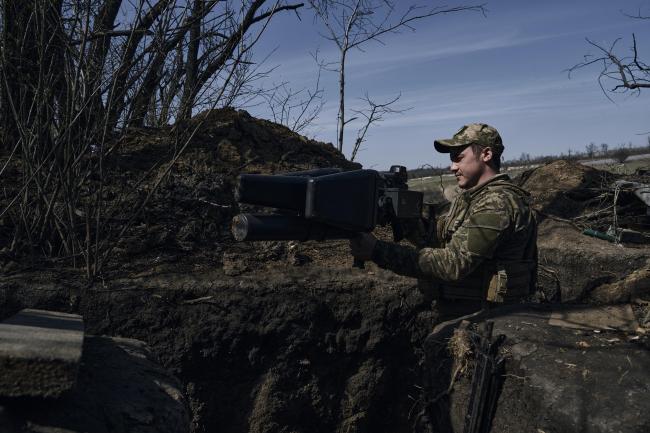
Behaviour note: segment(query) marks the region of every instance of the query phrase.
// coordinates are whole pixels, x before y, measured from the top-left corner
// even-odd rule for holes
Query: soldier
[[[434,140],[434,146],[438,152],[450,154],[452,171],[462,192],[454,199],[447,215],[436,222],[435,239],[428,239],[428,245],[419,249],[404,245],[377,240],[372,234],[363,234],[350,242],[352,255],[363,260],[372,260],[381,267],[403,275],[417,277],[422,291],[436,301],[441,321],[480,311],[493,303],[515,303],[533,292],[536,280],[537,252],[536,240],[537,228],[535,216],[529,205],[529,193],[510,182],[507,174],[500,174],[500,158],[504,149],[501,138],[495,128],[485,124],[470,124],[462,127],[451,139]]]

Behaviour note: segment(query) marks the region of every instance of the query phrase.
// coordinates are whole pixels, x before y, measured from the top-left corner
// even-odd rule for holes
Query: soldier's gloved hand
[[[365,261],[371,260],[373,251],[377,242],[375,236],[369,233],[360,233],[357,237],[350,239],[350,245],[351,253],[355,258],[360,260]]]

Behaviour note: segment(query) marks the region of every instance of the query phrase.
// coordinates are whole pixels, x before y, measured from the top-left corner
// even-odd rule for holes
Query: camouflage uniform
[[[529,193],[512,183],[507,175],[499,174],[482,184],[462,192],[453,202],[447,215],[436,222],[436,233],[424,242],[413,242],[419,249],[403,245],[378,241],[371,257],[379,266],[407,276],[418,277],[422,291],[439,300],[470,300],[472,307],[490,302],[501,303],[516,302],[534,291],[537,261],[537,226],[535,216],[529,205]],[[486,136],[490,146],[502,150],[501,140],[495,129],[483,124],[474,124],[461,128],[452,140],[470,139],[474,142]],[[450,141],[439,141],[446,145]]]
[[[528,204],[528,193],[510,182],[507,175],[501,173],[484,184],[463,192],[454,200],[447,215],[437,221],[436,237],[440,248],[427,247],[417,250],[408,246],[378,241],[373,253],[373,259],[379,266],[401,274],[426,280],[430,283],[421,285],[436,292],[436,296],[442,298],[512,302],[529,294],[534,284],[537,254],[536,241],[536,223],[534,214]],[[436,243],[432,238],[429,243]]]

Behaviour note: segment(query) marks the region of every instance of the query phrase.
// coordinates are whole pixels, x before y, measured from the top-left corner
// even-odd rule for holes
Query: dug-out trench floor
[[[195,432],[334,432],[393,432],[410,431],[420,396],[420,370],[422,342],[435,323],[435,314],[416,289],[413,281],[377,269],[362,271],[345,267],[330,269],[307,265],[227,277],[221,270],[120,278],[86,289],[81,282],[63,278],[58,281],[51,275],[16,275],[2,280],[0,290],[5,315],[11,310],[28,306],[78,312],[83,315],[88,333],[139,339],[149,344],[163,366],[181,380],[191,411],[191,430]]]

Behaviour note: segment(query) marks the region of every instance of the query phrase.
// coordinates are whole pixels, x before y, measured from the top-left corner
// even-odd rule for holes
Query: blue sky
[[[365,167],[381,169],[397,163],[413,168],[428,164],[436,166],[448,164],[447,156],[434,153],[433,138],[448,138],[465,123],[488,122],[500,131],[506,147],[505,159],[517,158],[524,152],[534,155],[566,153],[569,149],[582,151],[589,142],[606,143],[613,147],[622,143],[645,144],[650,126],[647,108],[650,95],[616,97],[614,104],[605,97],[597,83],[598,66],[576,71],[569,80],[565,70],[582,60],[584,54],[597,52],[585,42],[585,37],[606,45],[621,37],[620,53],[630,49],[632,31],[636,34],[642,56],[650,61],[650,21],[634,20],[623,15],[621,11],[635,14],[640,6],[650,14],[650,2],[621,0],[537,1],[494,0],[486,3],[487,16],[468,12],[434,17],[417,22],[415,31],[384,37],[385,45],[370,43],[361,51],[352,51],[347,66],[347,106],[361,109],[361,98],[367,93],[378,101],[387,101],[401,93],[398,108],[411,108],[407,112],[389,117],[371,130],[357,158]],[[270,78],[273,82],[288,82],[294,90],[313,86],[318,68],[309,53],[318,49],[321,59],[336,60],[337,52],[333,45],[319,36],[319,26],[305,10],[299,23],[291,13],[276,17],[257,49],[258,59],[276,49],[266,66],[277,66]],[[304,134],[325,142],[335,142],[337,101],[336,73],[323,71],[322,79],[326,104],[318,119]],[[344,153],[349,156],[358,125],[350,123]],[[263,106],[248,110],[259,118],[270,116]]]

